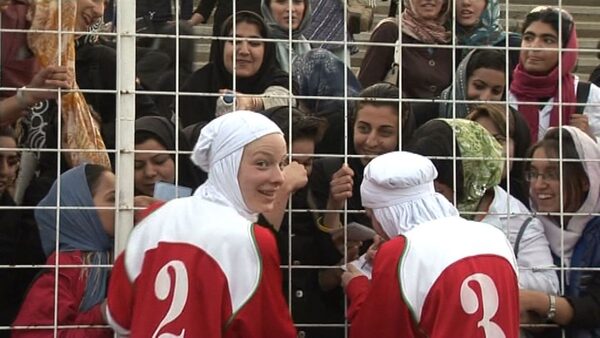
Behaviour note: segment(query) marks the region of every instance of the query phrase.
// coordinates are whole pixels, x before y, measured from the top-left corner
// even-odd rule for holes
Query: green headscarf
[[[463,172],[463,189],[464,193],[461,199],[457,203],[458,212],[475,212],[486,191],[498,185],[501,180],[504,163],[502,159],[502,147],[489,132],[478,123],[473,121],[461,119],[441,119],[455,130],[456,139],[456,143],[459,147]],[[473,219],[475,215],[474,214],[462,215],[465,219]]]

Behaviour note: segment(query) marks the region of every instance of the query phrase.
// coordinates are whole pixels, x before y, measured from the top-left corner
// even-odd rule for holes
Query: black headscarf
[[[278,86],[289,88],[289,81],[288,74],[280,69],[276,59],[274,42],[264,42],[265,47],[262,65],[254,76],[244,78],[236,77],[236,91],[245,94],[262,94],[269,86]],[[218,46],[218,53],[219,57],[194,73],[181,89],[182,92],[217,93],[222,89],[233,89],[233,75],[225,67],[223,59],[225,40],[221,40]],[[217,96],[194,96],[180,95],[179,108],[181,125],[185,126],[202,121],[211,121],[215,116],[215,111]],[[268,38],[267,26],[257,14],[247,11],[236,12],[236,23],[246,22],[256,25],[262,38]],[[231,36],[234,16],[230,16],[223,24],[222,31],[222,36]]]
[[[169,120],[163,117],[157,116],[145,116],[136,120],[135,125],[136,136],[139,132],[143,132],[151,134],[155,140],[162,144],[168,150],[175,150],[175,125]],[[178,168],[179,185],[188,187],[194,189],[206,180],[206,174],[193,164],[188,153],[178,155]],[[190,144],[182,131],[180,131],[178,137],[179,142],[178,147],[178,151],[191,151],[193,147]],[[172,159],[175,160],[174,154]]]

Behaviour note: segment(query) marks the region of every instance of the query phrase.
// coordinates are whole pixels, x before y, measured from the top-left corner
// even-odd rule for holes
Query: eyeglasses
[[[560,179],[559,174],[559,172],[555,170],[551,170],[546,172],[540,173],[534,170],[530,170],[525,173],[525,179],[529,182],[534,182],[539,178],[537,177],[541,177],[543,181],[548,182],[553,181],[557,181]]]

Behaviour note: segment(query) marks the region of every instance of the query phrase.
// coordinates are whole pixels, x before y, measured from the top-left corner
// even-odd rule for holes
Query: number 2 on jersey
[[[155,295],[159,300],[164,301],[169,297],[171,288],[173,288],[173,293],[171,303],[168,312],[162,320],[152,336],[152,338],[181,338],[185,337],[185,328],[179,334],[167,333],[158,334],[166,325],[174,321],[182,312],[186,304],[188,293],[188,276],[186,268],[183,262],[178,260],[172,260],[163,266],[159,271],[156,277],[154,288]],[[173,280],[169,272],[169,268],[173,269]]]

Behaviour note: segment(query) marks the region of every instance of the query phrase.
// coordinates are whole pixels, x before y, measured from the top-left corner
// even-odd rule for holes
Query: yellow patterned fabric
[[[60,0],[61,6],[59,14],[59,0],[36,0],[32,2],[30,15],[32,20],[31,28],[32,32],[28,32],[28,45],[37,58],[42,67],[61,64],[75,70],[75,36],[73,32],[76,26],[77,0]],[[62,96],[61,111],[62,122],[61,139],[62,149],[80,149],[85,150],[96,149],[98,152],[65,152],[64,156],[69,166],[73,167],[83,163],[90,163],[97,164],[110,168],[111,166],[104,142],[101,136],[98,122],[94,119],[92,111],[81,92],[73,92]],[[62,32],[59,45],[59,34],[34,32],[38,30],[58,31],[60,16]],[[78,89],[78,85],[74,82],[73,89]]]

